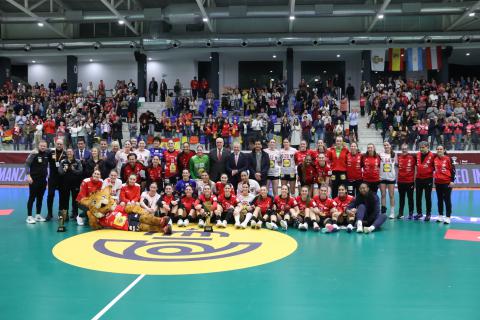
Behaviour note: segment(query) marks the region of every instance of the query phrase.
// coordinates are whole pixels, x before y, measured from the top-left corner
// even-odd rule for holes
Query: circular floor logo
[[[66,263],[80,267],[94,270],[117,273],[134,274],[167,275],[193,274],[217,272],[246,268],[269,263],[283,258],[294,252],[297,247],[297,242],[291,237],[283,233],[266,230],[237,230],[230,227],[225,229],[207,233],[195,228],[181,229],[174,229],[172,236],[167,236],[157,233],[149,233],[129,232],[113,230],[102,230],[85,233],[63,240],[53,248],[53,253],[56,258]]]

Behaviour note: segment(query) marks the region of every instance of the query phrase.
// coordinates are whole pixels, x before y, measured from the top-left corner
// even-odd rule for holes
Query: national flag
[[[404,69],[404,49],[402,48],[390,48],[389,51],[389,71],[403,71]]]
[[[442,67],[442,51],[440,46],[436,46],[438,47],[427,47],[426,50],[426,65],[428,70],[440,70]]]
[[[422,71],[423,69],[423,52],[422,48],[408,48],[407,51],[407,70],[410,71]]]
[[[375,49],[371,50],[371,70],[374,71],[379,71],[383,72],[385,68],[385,49]]]

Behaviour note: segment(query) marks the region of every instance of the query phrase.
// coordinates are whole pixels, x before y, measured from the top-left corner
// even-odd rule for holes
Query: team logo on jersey
[[[206,233],[197,228],[181,229],[175,229],[171,236],[155,233],[128,232],[115,230],[101,230],[84,233],[64,240],[56,245],[52,251],[56,258],[66,263],[88,269],[107,272],[133,274],[167,275],[208,273],[240,269],[269,263],[283,258],[294,252],[297,247],[297,242],[289,236],[283,233],[266,230],[237,230],[230,227],[211,233]]]

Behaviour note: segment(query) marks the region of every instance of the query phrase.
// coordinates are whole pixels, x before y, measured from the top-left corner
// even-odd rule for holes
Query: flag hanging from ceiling
[[[389,51],[389,71],[403,71],[404,69],[404,49],[402,48],[390,48]]]
[[[407,51],[407,70],[410,71],[422,71],[423,69],[423,52],[422,48],[408,48]]]
[[[385,68],[385,49],[375,49],[371,50],[371,67],[372,71],[379,71],[383,72]]]
[[[430,47],[426,48],[426,65],[428,70],[440,70],[442,67],[442,51],[440,46],[436,46],[438,47]]]

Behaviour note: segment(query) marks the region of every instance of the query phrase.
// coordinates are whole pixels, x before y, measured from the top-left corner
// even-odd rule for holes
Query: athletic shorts
[[[281,178],[281,180],[290,181],[296,181],[296,175],[282,175]]]
[[[281,178],[278,176],[277,177],[271,176],[267,176],[267,180],[277,180]]]
[[[396,181],[394,180],[382,180],[381,179],[380,184],[392,185],[391,184],[395,185]]]

